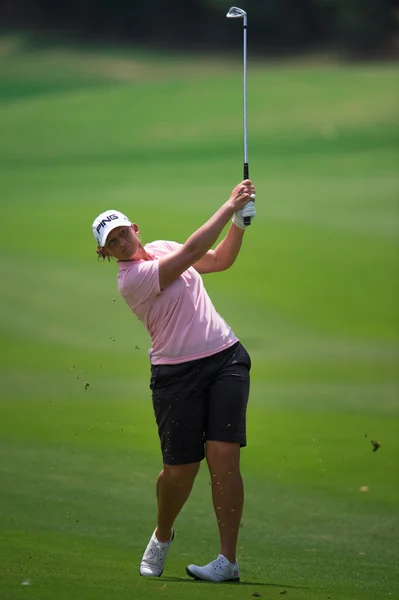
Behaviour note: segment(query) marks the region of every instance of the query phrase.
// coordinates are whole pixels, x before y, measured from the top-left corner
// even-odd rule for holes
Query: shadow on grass
[[[307,587],[296,586],[283,584],[261,582],[239,581],[241,582],[226,582],[226,584],[234,586],[261,586],[285,589],[308,590],[312,588]],[[204,584],[209,583],[211,584],[219,582],[202,581],[200,580],[195,580],[191,578],[175,577],[168,577],[163,576],[162,581],[197,584]]]

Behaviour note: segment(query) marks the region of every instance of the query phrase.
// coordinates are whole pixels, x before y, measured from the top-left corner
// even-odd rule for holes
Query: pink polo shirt
[[[157,259],[179,248],[180,244],[168,241],[156,241],[145,245],[145,251],[155,259],[148,261],[119,261],[118,290],[132,311],[147,329],[151,337],[152,347],[149,352],[151,364],[177,364],[209,356],[228,348],[238,341],[230,327],[215,309],[206,291],[200,274],[191,266],[172,284],[161,292],[159,282],[159,265]]]

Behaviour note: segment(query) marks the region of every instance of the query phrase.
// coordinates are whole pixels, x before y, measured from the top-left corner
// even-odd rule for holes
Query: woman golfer
[[[158,577],[163,573],[166,556],[174,536],[174,522],[190,494],[202,460],[206,457],[211,479],[213,504],[220,534],[220,555],[206,566],[189,565],[186,570],[192,578],[217,582],[239,581],[239,568],[236,558],[236,547],[243,505],[243,486],[240,470],[240,447],[246,446],[246,411],[249,389],[250,357],[229,326],[216,311],[204,287],[201,274],[226,270],[232,266],[240,250],[245,229],[244,216],[255,217],[254,196],[255,190],[251,180],[245,180],[234,188],[229,198],[212,217],[188,238],[184,244],[167,241],[156,241],[143,246],[139,239],[139,228],[120,212],[110,210],[98,215],[93,224],[93,233],[98,245],[97,252],[102,259],[115,257],[119,268],[118,290],[132,311],[142,322],[150,334],[152,347],[150,351],[152,401],[158,429],[163,459],[163,468],[158,477],[156,487],[158,511],[157,525],[145,550],[140,566],[140,575]],[[231,218],[232,222],[226,235],[215,249],[211,248]]]

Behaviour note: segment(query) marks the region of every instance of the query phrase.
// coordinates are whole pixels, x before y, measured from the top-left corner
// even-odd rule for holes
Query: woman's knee
[[[206,457],[209,467],[218,466],[218,465],[225,466],[235,469],[239,469],[240,455],[240,445],[236,443],[213,441],[208,441],[206,445]]]
[[[181,465],[168,465],[164,464],[163,471],[163,476],[177,483],[181,483],[182,484],[186,482],[194,481],[200,467],[200,462],[196,463],[192,463]]]

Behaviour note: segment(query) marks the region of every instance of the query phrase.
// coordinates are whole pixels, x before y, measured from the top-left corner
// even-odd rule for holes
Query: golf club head
[[[237,7],[231,7],[228,12],[226,16],[226,17],[231,18],[243,18],[245,17],[247,13],[242,9]]]

